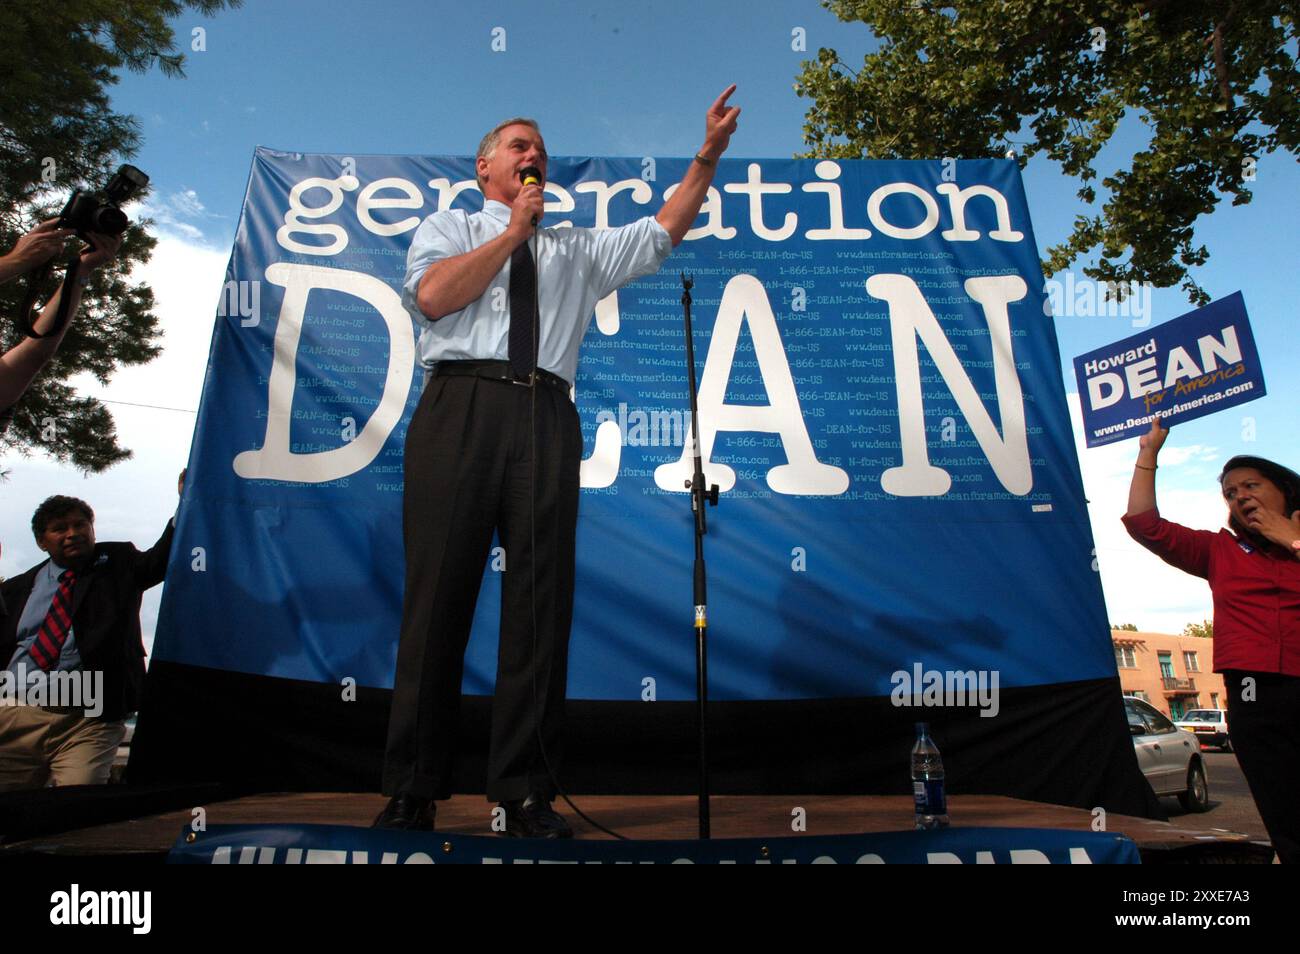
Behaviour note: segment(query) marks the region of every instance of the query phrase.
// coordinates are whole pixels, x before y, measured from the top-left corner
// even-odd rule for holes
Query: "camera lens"
[[[89,230],[107,235],[119,235],[126,231],[129,225],[128,217],[117,207],[104,205],[99,207],[91,217],[92,224]]]

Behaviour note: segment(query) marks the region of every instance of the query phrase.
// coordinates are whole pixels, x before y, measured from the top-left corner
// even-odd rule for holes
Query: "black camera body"
[[[75,190],[59,217],[58,227],[71,229],[84,239],[89,231],[115,237],[125,232],[130,222],[119,206],[140,194],[147,186],[149,177],[138,168],[124,163],[117,171],[103,190],[98,192]]]

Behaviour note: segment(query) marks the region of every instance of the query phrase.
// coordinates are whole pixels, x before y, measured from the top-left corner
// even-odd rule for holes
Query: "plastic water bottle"
[[[911,769],[915,806],[915,829],[928,830],[948,827],[949,822],[944,785],[944,771],[939,750],[929,735],[929,723],[916,723],[916,740],[911,755]]]

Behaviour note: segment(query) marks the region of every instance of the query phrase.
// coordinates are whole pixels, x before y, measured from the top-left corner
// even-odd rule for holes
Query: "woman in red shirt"
[[[1130,535],[1171,565],[1209,581],[1214,604],[1214,669],[1224,675],[1227,691],[1231,740],[1267,830],[1282,863],[1300,863],[1300,475],[1263,457],[1237,456],[1228,461],[1219,477],[1232,532],[1192,530],[1161,518],[1156,507],[1155,478],[1158,454],[1169,432],[1156,417],[1149,432],[1141,438],[1124,523]]]

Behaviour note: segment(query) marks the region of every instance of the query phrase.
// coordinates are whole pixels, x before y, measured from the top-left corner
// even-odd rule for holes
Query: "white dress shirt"
[[[552,372],[572,384],[576,375],[579,348],[598,301],[628,282],[658,270],[673,248],[669,234],[652,216],[618,228],[598,230],[583,228],[539,228],[531,242],[537,257],[540,328],[538,367]],[[504,232],[510,220],[511,207],[494,200],[486,200],[482,212],[442,211],[429,215],[416,230],[409,252],[401,301],[422,328],[417,349],[420,365],[429,372],[439,360],[508,360],[509,318],[509,260],[481,297],[464,308],[432,321],[421,313],[416,301],[419,283],[429,264],[474,250]]]

